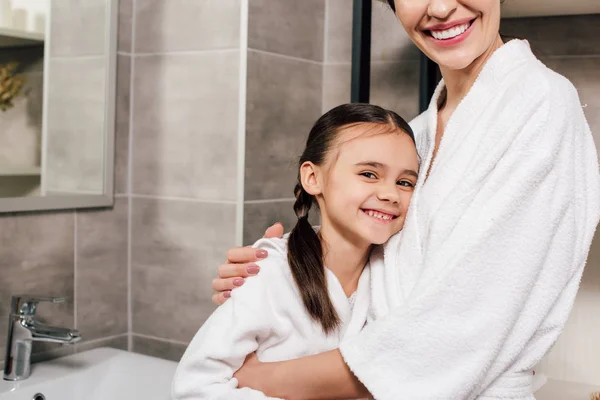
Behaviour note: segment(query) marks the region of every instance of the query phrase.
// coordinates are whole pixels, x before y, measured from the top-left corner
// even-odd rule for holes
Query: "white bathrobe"
[[[380,270],[372,264],[372,305],[376,320],[365,327],[361,334],[342,343],[341,351],[350,368],[377,400],[460,399],[532,399],[531,371],[556,341],[564,326],[573,304],[600,212],[600,181],[596,149],[575,88],[568,80],[548,69],[533,55],[526,41],[513,40],[497,50],[488,61],[471,89],[449,120],[437,155],[425,184],[425,173],[431,164],[437,121],[437,104],[444,88],[443,81],[438,87],[428,111],[412,122],[422,163],[420,176],[403,231],[390,240],[384,250],[385,268]]]
[[[337,333],[325,335],[320,325],[311,319],[305,308],[294,280],[287,259],[287,239],[262,239],[254,245],[270,252],[267,259],[257,262],[262,271],[256,276],[247,278],[245,284],[233,291],[231,299],[217,309],[205,323],[189,345],[176,371],[172,387],[172,397],[177,400],[220,399],[242,399],[247,400],[268,398],[261,392],[247,388],[237,389],[237,380],[232,376],[242,365],[247,355],[255,351],[260,361],[281,361],[315,354],[338,348],[341,338],[347,338],[358,333],[366,323],[370,297],[370,266],[366,266],[360,278],[352,307],[336,276],[326,269],[329,295],[342,323]]]

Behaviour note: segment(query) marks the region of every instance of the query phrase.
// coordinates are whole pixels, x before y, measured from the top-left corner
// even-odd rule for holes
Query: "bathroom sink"
[[[33,365],[31,375],[28,379],[18,382],[0,381],[0,400],[78,400],[168,400],[170,396],[170,385],[178,363],[110,348],[99,348]],[[36,398],[36,394],[44,395]]]

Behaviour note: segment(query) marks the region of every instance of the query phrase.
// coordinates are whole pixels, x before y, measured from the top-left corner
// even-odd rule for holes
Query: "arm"
[[[245,285],[234,293],[231,300],[217,309],[205,323],[191,342],[177,369],[172,386],[172,397],[177,400],[206,399],[267,399],[263,393],[247,388],[237,390],[237,382],[232,375],[242,364],[247,355],[257,350],[260,343],[270,335],[273,327],[276,326],[274,312],[267,294],[269,282],[263,282],[262,277],[255,277],[248,280]],[[260,264],[269,268],[281,268],[281,256],[274,255]]]
[[[212,302],[217,305],[223,304],[230,298],[232,290],[243,285],[246,277],[258,274],[260,269],[257,262],[267,257],[268,252],[263,249],[257,249],[249,246],[247,247],[235,247],[230,249],[227,254],[227,259],[226,263],[219,266],[218,271],[219,278],[212,280],[212,288],[215,292],[212,297]],[[282,223],[276,223],[266,230],[264,238],[282,238],[284,231]]]
[[[234,375],[238,380],[240,387],[251,387],[275,397],[289,399],[347,399],[370,398],[370,393],[352,373],[344,361],[338,349],[328,352],[287,361],[267,363],[261,363],[254,357],[247,360],[242,367]]]

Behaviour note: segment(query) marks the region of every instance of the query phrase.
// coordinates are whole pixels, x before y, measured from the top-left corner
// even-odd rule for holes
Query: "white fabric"
[[[172,397],[177,400],[220,399],[267,399],[262,392],[247,388],[237,389],[237,380],[232,376],[242,365],[247,355],[255,351],[260,361],[281,361],[315,354],[338,348],[341,338],[357,334],[365,324],[370,300],[370,266],[366,266],[360,278],[352,310],[341,284],[330,270],[326,270],[329,294],[342,322],[339,332],[326,336],[323,332],[320,324],[313,321],[305,309],[287,261],[287,239],[262,239],[254,245],[269,251],[269,257],[258,263],[262,271],[256,276],[247,278],[243,286],[233,291],[231,299],[217,309],[205,323],[193,339],[178,366],[172,386]]]
[[[568,80],[548,69],[532,55],[528,42],[516,40],[504,45],[494,53],[448,123],[429,178],[423,183],[431,161],[437,122],[437,102],[444,88],[443,81],[438,87],[428,111],[412,122],[423,163],[404,229],[390,240],[384,250],[385,268],[379,269],[372,263],[372,315],[376,318],[357,337],[342,341],[341,351],[350,368],[378,400],[390,400],[502,398],[532,399],[531,370],[549,350],[561,332],[571,310],[600,212],[600,181],[596,149],[575,88]]]

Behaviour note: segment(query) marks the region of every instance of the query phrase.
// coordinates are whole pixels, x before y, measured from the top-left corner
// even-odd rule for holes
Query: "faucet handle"
[[[12,313],[24,316],[35,316],[36,312],[37,306],[40,302],[61,303],[65,302],[70,299],[67,297],[41,297],[26,295],[19,295],[15,296],[12,296],[11,303],[11,309]]]

